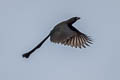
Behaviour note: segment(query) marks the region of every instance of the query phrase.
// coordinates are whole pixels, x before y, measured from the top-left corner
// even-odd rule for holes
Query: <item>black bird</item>
[[[73,17],[69,19],[58,24],[54,27],[46,38],[42,41],[33,49],[27,53],[23,54],[22,56],[26,58],[30,58],[29,57],[36,49],[40,48],[43,43],[50,37],[50,41],[55,43],[59,43],[73,47],[78,48],[76,47],[82,48],[82,47],[86,48],[86,46],[89,46],[89,43],[92,44],[92,41],[90,37],[83,33],[78,30],[74,27],[73,26],[72,24],[76,22],[76,21],[80,19],[80,17]]]

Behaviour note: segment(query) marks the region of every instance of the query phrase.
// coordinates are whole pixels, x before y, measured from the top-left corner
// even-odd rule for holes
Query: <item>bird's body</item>
[[[24,57],[28,58],[30,55],[31,54],[37,49],[41,47],[41,46],[48,38],[49,37],[50,37],[50,41],[55,43],[59,43],[70,46],[77,48],[78,46],[79,48],[84,47],[85,49],[86,46],[85,45],[89,46],[88,42],[89,43],[92,44],[91,41],[91,39],[86,35],[81,32],[71,25],[79,19],[81,18],[77,17],[74,17],[72,18],[71,18],[65,21],[61,22],[54,27],[46,38],[41,42],[40,41],[40,45],[39,43],[34,49],[33,48],[30,52],[23,54],[23,58]]]
[[[53,30],[52,29],[50,39],[53,43],[54,42],[58,43],[63,41],[67,39],[65,38],[68,38],[69,35],[69,37],[74,35],[74,33],[68,26],[65,22],[63,22],[55,26]]]

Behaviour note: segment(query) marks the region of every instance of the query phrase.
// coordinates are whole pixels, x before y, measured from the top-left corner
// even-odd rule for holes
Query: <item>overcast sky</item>
[[[120,80],[120,23],[120,0],[0,0],[0,57],[0,80]],[[29,51],[33,48],[41,41],[46,37],[56,24],[62,21],[69,19],[74,16],[78,16],[81,17],[81,20],[77,21],[74,25],[77,29],[84,33],[88,34],[94,40],[94,44],[84,49],[74,48],[57,44],[51,43],[49,39],[43,44],[41,48],[36,51],[31,55],[29,59],[22,58],[22,54]]]

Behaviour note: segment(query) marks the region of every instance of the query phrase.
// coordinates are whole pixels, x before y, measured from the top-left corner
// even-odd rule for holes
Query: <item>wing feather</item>
[[[86,48],[86,46],[91,46],[88,44],[92,44],[92,41],[90,37],[85,34],[82,33],[78,31],[74,32],[76,31],[74,31],[73,35],[69,35],[65,37],[64,35],[64,38],[60,39],[60,41],[57,37],[57,40],[54,39],[50,40],[55,43],[59,43],[69,46],[77,48],[77,47],[81,48],[83,48],[81,47]],[[62,36],[61,35],[61,37],[62,37]],[[60,38],[60,37],[59,36],[59,38]]]

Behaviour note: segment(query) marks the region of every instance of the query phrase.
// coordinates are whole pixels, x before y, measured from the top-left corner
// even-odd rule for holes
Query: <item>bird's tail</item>
[[[40,42],[37,46],[30,51],[22,55],[23,57],[28,58],[29,58],[29,57],[36,49],[40,48],[45,41],[49,38],[50,34],[46,37],[45,38],[45,39]]]

